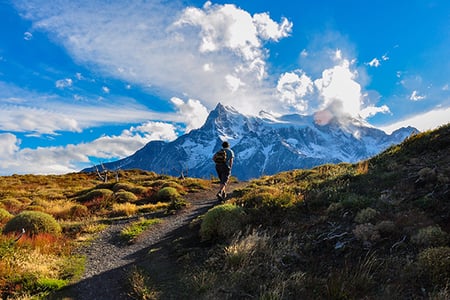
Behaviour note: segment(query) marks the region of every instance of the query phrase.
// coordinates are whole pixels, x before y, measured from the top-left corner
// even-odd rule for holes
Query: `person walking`
[[[220,181],[219,190],[216,196],[219,201],[224,201],[227,195],[226,192],[226,187],[228,182],[231,175],[231,170],[233,165],[234,159],[234,152],[230,148],[230,144],[225,140],[222,144],[222,149],[217,152],[216,153],[213,158],[215,165],[216,171]]]

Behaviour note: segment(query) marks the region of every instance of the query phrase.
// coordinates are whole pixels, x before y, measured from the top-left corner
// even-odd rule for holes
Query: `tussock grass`
[[[146,230],[152,226],[152,225],[160,223],[162,221],[159,219],[146,219],[142,218],[137,221],[130,224],[123,229],[120,233],[120,238],[125,241],[129,243],[133,241],[135,239]]]
[[[159,211],[174,210],[181,208],[185,203],[180,193],[194,192],[211,186],[208,180],[186,178],[182,181],[173,177],[138,170],[119,171],[118,183],[110,173],[110,182],[100,182],[95,173],[77,173],[61,175],[16,175],[3,177],[0,181],[0,223],[3,232],[0,236],[0,298],[29,299],[46,296],[52,291],[60,288],[81,275],[85,261],[84,258],[70,255],[72,247],[89,241],[99,232],[105,229],[110,218],[122,217]],[[33,238],[25,235],[15,242],[23,226],[23,222],[12,229],[5,225],[24,212],[34,214],[46,214],[63,229],[56,230],[61,233],[57,238],[41,234],[48,230],[41,226],[27,227],[26,231],[33,234]],[[176,200],[163,203],[157,199],[156,193],[164,186],[176,186],[178,194]],[[36,264],[37,260],[43,264]]]
[[[450,124],[436,130],[417,134],[371,158],[355,164],[328,164],[307,170],[294,170],[256,179],[232,193],[226,204],[217,206],[198,219],[190,229],[193,243],[186,242],[186,250],[179,244],[173,250],[177,263],[184,264],[181,281],[195,299],[447,299],[449,294],[448,253],[450,204],[448,200],[450,180]],[[112,216],[119,213],[125,216],[181,208],[184,194],[212,187],[218,180],[180,179],[154,173],[133,170],[119,172],[120,181],[100,183],[94,174],[70,174],[59,176],[14,175],[5,177],[0,183],[0,208],[15,216],[31,206],[54,216],[63,226],[62,235],[57,236],[37,234],[38,240],[31,242],[27,236],[22,242],[14,242],[15,235],[0,235],[0,289],[2,298],[43,296],[77,276],[82,269],[83,258],[70,256],[70,248],[76,243],[84,241],[104,227]],[[142,299],[160,296],[159,291],[165,286],[156,286],[150,275],[138,269],[130,276],[130,294]],[[31,264],[22,269],[17,257],[24,261],[42,260],[46,264],[38,267]],[[137,224],[130,236],[136,236],[141,227]],[[125,197],[114,197],[124,192]]]
[[[447,299],[449,294],[448,254],[450,205],[448,201],[450,179],[450,124],[437,129],[409,137],[403,144],[393,146],[373,158],[354,164],[329,164],[306,170],[295,170],[253,180],[246,186],[235,191],[228,203],[241,207],[246,215],[245,230],[233,238],[210,240],[213,244],[204,254],[203,261],[198,262],[194,272],[187,272],[185,277],[190,280],[199,299],[223,298],[294,299]],[[210,211],[203,218],[204,223]]]

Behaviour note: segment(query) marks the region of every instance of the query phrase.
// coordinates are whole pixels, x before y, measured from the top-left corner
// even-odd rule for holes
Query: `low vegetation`
[[[190,291],[190,299],[415,299],[450,299],[450,293],[450,239],[450,192],[450,125],[410,137],[404,143],[392,147],[371,159],[354,164],[323,165],[309,170],[295,170],[253,180],[245,187],[234,192],[226,204],[229,208],[240,207],[239,217],[234,217],[237,224],[227,227],[227,234],[219,234],[218,224],[229,222],[221,206],[217,206],[204,215],[202,223],[197,227],[204,246],[195,256],[180,253],[180,260],[186,260],[184,278],[185,289]]]
[[[128,243],[130,243],[137,238],[141,234],[146,230],[152,226],[152,225],[160,223],[162,221],[159,219],[146,219],[142,218],[137,221],[132,223],[124,228],[121,232],[120,234],[120,238]]]
[[[170,299],[175,290],[187,299],[450,299],[450,294],[450,142],[450,124],[435,130],[418,134],[372,158],[355,164],[328,164],[307,170],[294,170],[252,180],[230,194],[225,203],[216,206],[192,222],[188,234],[174,240],[169,258],[177,267],[176,282],[161,284],[154,280],[144,261],[131,270],[128,277],[129,294],[136,299]],[[76,246],[89,240],[89,236],[104,229],[108,221],[138,216],[122,233],[124,241],[131,242],[159,221],[148,217],[148,213],[158,211],[163,215],[188,205],[184,196],[198,190],[211,189],[216,180],[182,179],[135,170],[120,172],[120,182],[99,182],[94,174],[69,174],[58,176],[15,175],[2,178],[0,185],[0,223],[4,231],[0,236],[0,288],[3,298],[44,297],[79,277],[83,269],[84,258],[75,255]],[[61,231],[40,230],[20,236],[21,224],[10,230],[7,225],[22,213],[47,214],[60,225]]]
[[[99,181],[96,174],[79,173],[73,174],[44,176],[32,175],[22,175],[4,176],[0,182],[0,299],[36,299],[45,298],[53,292],[78,279],[84,270],[85,258],[76,254],[77,247],[91,240],[93,235],[105,229],[108,223],[118,218],[138,217],[138,221],[132,223],[122,231],[121,236],[125,242],[130,243],[159,220],[145,217],[150,213],[168,214],[187,205],[182,195],[211,187],[210,181],[190,178],[182,180],[173,177],[137,170],[118,172],[119,177],[109,182]],[[170,189],[169,193],[159,191]]]

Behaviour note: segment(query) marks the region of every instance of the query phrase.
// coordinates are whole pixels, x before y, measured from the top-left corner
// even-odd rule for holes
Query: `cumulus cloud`
[[[322,74],[322,78],[315,80],[314,84],[317,88],[323,100],[322,107],[326,107],[337,101],[341,103],[343,111],[357,117],[361,109],[361,86],[355,80],[357,74],[350,69],[350,62],[344,58],[340,64],[330,69],[324,70]]]
[[[244,111],[262,107],[272,100],[264,91],[265,83],[261,81],[266,77],[267,69],[266,60],[268,52],[263,45],[269,41],[277,41],[289,35],[293,24],[284,17],[280,22],[273,21],[267,13],[251,15],[246,11],[230,4],[221,5],[208,2],[201,8],[191,7],[183,8],[179,1],[163,2],[157,1],[135,2],[131,3],[103,1],[60,1],[56,8],[52,3],[37,1],[19,1],[15,3],[28,19],[32,20],[35,27],[49,32],[53,39],[62,44],[77,62],[96,66],[99,72],[124,80],[132,84],[174,95],[184,94],[191,98],[198,99],[210,110],[214,107],[219,99]],[[240,84],[230,84],[229,78],[233,78]],[[249,106],[241,100],[252,101]]]
[[[178,120],[186,124],[186,128],[185,132],[188,132],[192,130],[198,128],[203,125],[208,115],[207,109],[203,106],[199,100],[189,99],[186,103],[182,99],[175,97],[171,98],[172,103],[176,106],[178,114]]]
[[[277,96],[282,105],[293,108],[298,112],[304,114],[309,114],[316,113],[316,119],[319,124],[326,124],[330,119],[330,115],[335,116],[348,115],[355,117],[367,118],[379,113],[387,113],[390,111],[388,106],[377,107],[371,103],[371,99],[368,99],[369,93],[363,91],[363,88],[360,82],[362,80],[359,72],[355,65],[355,61],[345,58],[341,50],[339,49],[328,55],[332,58],[329,68],[328,66],[321,72],[320,76],[314,79],[303,70],[298,70],[291,72],[286,72],[279,77],[277,85]]]
[[[308,112],[308,105],[309,101],[306,97],[311,94],[314,90],[314,85],[312,80],[301,70],[298,70],[293,72],[289,72],[282,74],[278,80],[277,86],[276,88],[279,95],[279,98],[282,103],[295,108],[298,112],[303,113]]]
[[[19,150],[20,140],[18,140],[16,136],[10,133],[2,133],[4,134],[0,134],[0,146],[1,144],[0,151],[0,161],[3,161],[8,158],[12,156],[15,152]]]

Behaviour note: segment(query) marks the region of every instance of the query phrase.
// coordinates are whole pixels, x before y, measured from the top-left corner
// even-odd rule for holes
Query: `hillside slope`
[[[425,299],[450,299],[450,205],[449,201],[450,167],[450,124],[436,130],[415,135],[368,160],[352,164],[347,163],[322,165],[312,169],[294,170],[245,182],[233,183],[234,190],[222,205],[212,198],[217,188],[217,182],[192,178],[183,179],[136,170],[120,172],[120,181],[100,182],[93,172],[52,176],[16,175],[2,178],[0,185],[0,223],[3,227],[23,210],[45,212],[55,218],[62,227],[62,236],[53,236],[44,232],[31,237],[1,233],[0,238],[0,284],[2,297],[9,298],[39,295],[44,297],[68,284],[72,286],[52,295],[51,299],[77,299],[76,290],[84,288],[83,295],[102,295],[105,299],[115,297],[135,299]],[[135,221],[149,219],[163,222],[135,238],[136,246],[118,241],[122,221],[137,226]],[[93,251],[102,256],[96,263],[89,264],[83,277],[81,268],[84,261],[75,246],[92,238],[92,233],[99,236],[92,245],[96,249],[102,243],[113,251]],[[113,253],[125,254],[108,260]],[[194,203],[203,203],[202,207],[190,206]],[[179,226],[171,220],[183,220]],[[205,208],[217,204],[205,213]],[[104,261],[113,264],[106,267]]]
[[[189,248],[173,252],[174,258],[185,263],[184,275],[188,299],[450,299],[450,191],[450,125],[434,131],[418,134],[370,159],[356,164],[323,165],[309,170],[295,170],[251,181],[248,186],[235,192],[226,205],[216,207],[205,215],[201,224],[197,228],[203,241],[203,248]],[[226,230],[238,226],[244,229],[238,236],[233,230]]]

